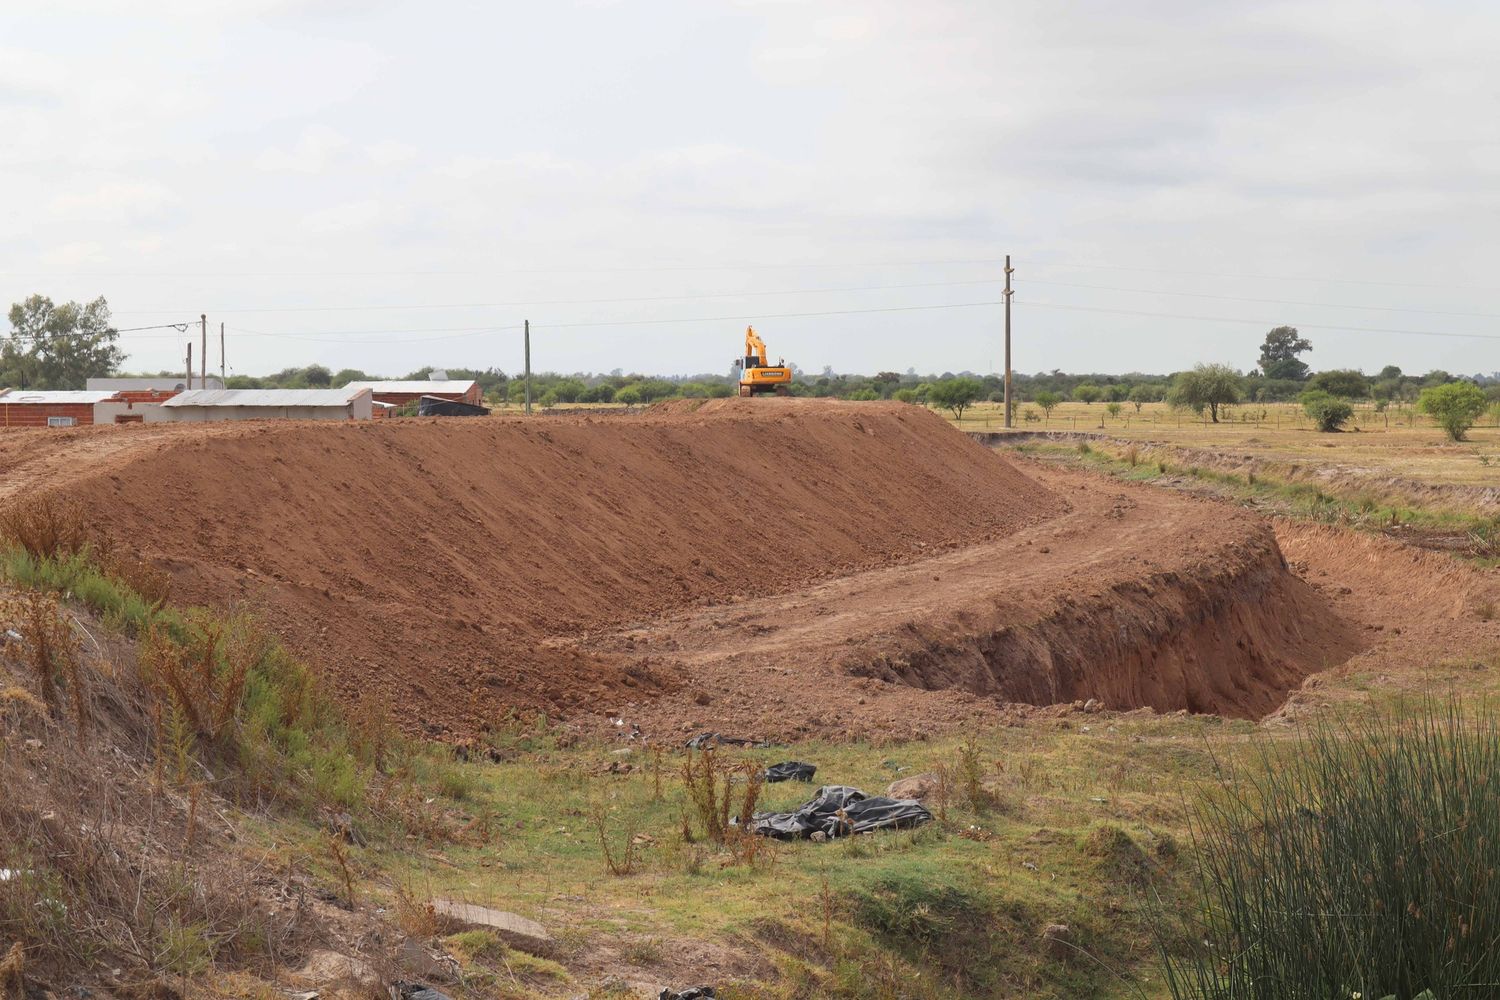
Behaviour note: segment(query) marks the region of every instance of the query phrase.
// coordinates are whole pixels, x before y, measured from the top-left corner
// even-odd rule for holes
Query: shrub
[[[1462,441],[1467,432],[1485,411],[1488,405],[1487,398],[1480,387],[1470,382],[1458,381],[1422,389],[1418,402],[1418,408],[1434,417],[1452,441]]]
[[[1197,943],[1182,957],[1170,956],[1165,913],[1158,927],[1169,986],[1178,1000],[1264,1000],[1303,997],[1479,996],[1500,980],[1500,950],[1492,945],[1500,926],[1500,901],[1488,874],[1500,867],[1500,800],[1492,787],[1500,762],[1500,726],[1490,711],[1464,716],[1456,704],[1382,714],[1360,724],[1327,722],[1285,746],[1262,745],[1259,759],[1223,792],[1208,793],[1191,824],[1201,871],[1198,887],[1199,917],[1188,938]]]
[[[1353,415],[1353,408],[1349,403],[1322,390],[1310,390],[1299,397],[1305,411],[1322,432],[1337,432]]]

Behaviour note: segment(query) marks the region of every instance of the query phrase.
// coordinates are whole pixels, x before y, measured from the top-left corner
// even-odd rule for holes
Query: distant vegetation
[[[1177,373],[1013,373],[1015,403],[1032,403],[1046,415],[1063,400],[1133,405],[1137,413],[1144,404],[1163,400],[1217,422],[1224,408],[1240,403],[1303,402],[1310,391],[1351,402],[1369,401],[1379,410],[1391,404],[1415,406],[1425,390],[1462,382],[1471,388],[1428,397],[1419,405],[1458,441],[1488,407],[1500,404],[1500,372],[1462,377],[1437,369],[1413,376],[1390,364],[1371,376],[1349,368],[1313,372],[1300,357],[1314,348],[1294,327],[1282,326],[1266,333],[1256,365],[1244,374],[1227,364],[1201,364]],[[0,388],[82,389],[88,377],[118,374],[125,358],[105,300],[59,303],[35,294],[9,309],[10,333],[0,340]],[[1003,379],[997,373],[882,371],[872,375],[835,373],[830,366],[814,376],[793,365],[793,396],[920,403],[951,410],[957,417],[974,402],[1003,400]],[[608,373],[534,373],[531,399],[539,405],[578,404],[642,405],[669,398],[719,398],[737,394],[737,373],[658,377],[616,369]],[[317,364],[288,368],[263,376],[234,375],[225,380],[228,388],[324,388],[389,377],[424,381],[435,368],[428,366],[397,376],[383,376],[352,367],[337,371]],[[522,379],[499,369],[447,368],[450,378],[476,380],[490,403],[519,403],[525,398]],[[1341,411],[1313,396],[1320,413],[1331,416]],[[175,378],[178,370],[144,374]]]

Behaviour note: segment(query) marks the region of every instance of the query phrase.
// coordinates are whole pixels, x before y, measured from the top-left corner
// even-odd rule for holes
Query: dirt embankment
[[[629,417],[416,421],[339,425],[267,423],[99,431],[66,439],[85,462],[12,444],[0,458],[12,485],[40,460],[48,480],[83,500],[116,537],[172,570],[177,598],[203,603],[249,602],[300,651],[326,669],[348,699],[374,690],[422,721],[468,730],[517,705],[575,714],[623,691],[646,695],[672,684],[627,659],[584,652],[573,641],[588,633],[706,604],[773,593],[1014,532],[1061,509],[1046,489],[918,407],[730,400]]]

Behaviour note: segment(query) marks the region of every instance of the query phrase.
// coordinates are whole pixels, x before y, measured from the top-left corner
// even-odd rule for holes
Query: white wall
[[[133,405],[123,402],[104,402],[94,405],[94,424],[113,424],[117,414],[140,415],[146,423],[164,422],[172,419],[170,412],[162,407],[160,403],[137,403]]]
[[[167,408],[170,418],[182,422],[214,422],[238,420],[332,420],[371,419],[370,397],[366,395],[345,406],[294,407],[276,406],[259,407],[243,406],[180,406]],[[363,402],[363,413],[358,412]]]

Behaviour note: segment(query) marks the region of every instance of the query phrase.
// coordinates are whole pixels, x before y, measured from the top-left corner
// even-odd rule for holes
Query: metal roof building
[[[370,388],[377,402],[400,405],[414,401],[423,396],[434,396],[455,401],[479,405],[482,401],[482,393],[477,381],[461,379],[433,380],[387,380],[350,382],[345,388]]]
[[[0,427],[67,427],[89,425],[102,421],[98,419],[100,405],[117,398],[115,392],[76,390],[30,390],[0,389]]]
[[[261,389],[226,390],[222,389],[205,389],[180,392],[160,405],[177,421],[198,421],[276,419],[320,420],[372,419],[372,392],[367,388],[346,387],[342,389],[305,390]]]

